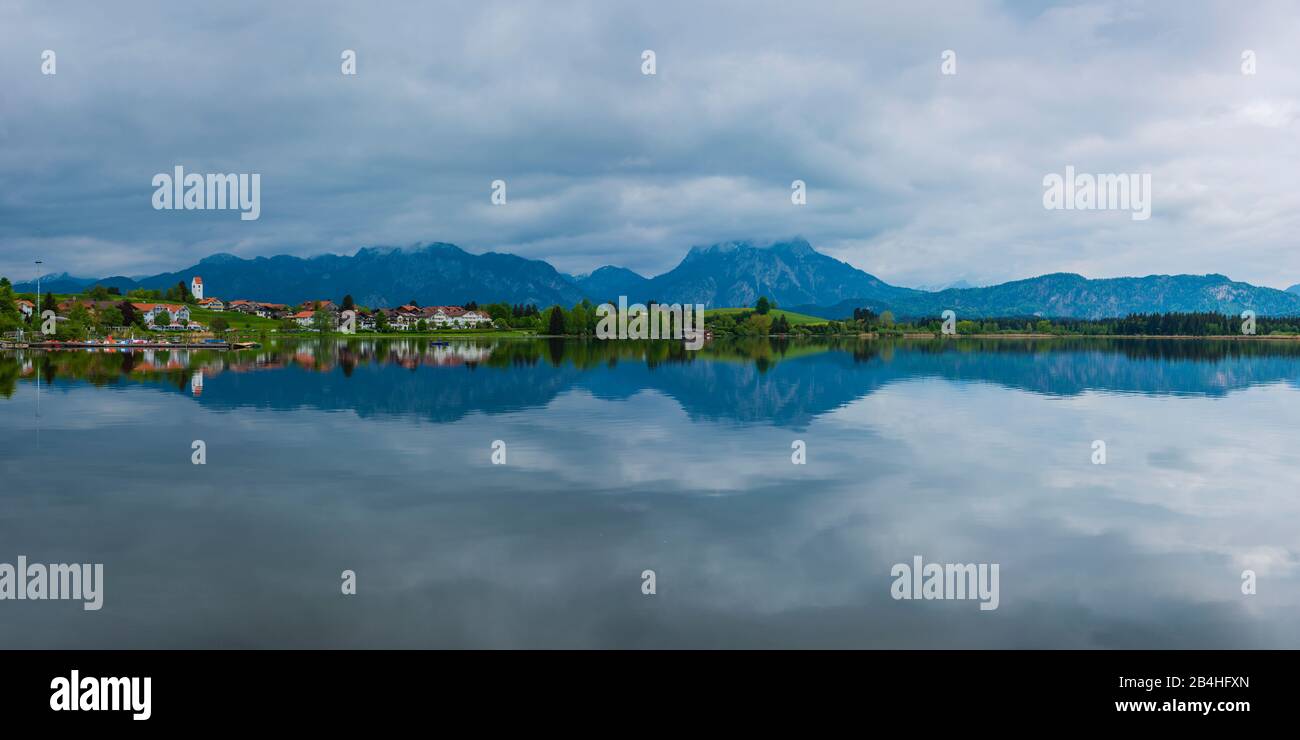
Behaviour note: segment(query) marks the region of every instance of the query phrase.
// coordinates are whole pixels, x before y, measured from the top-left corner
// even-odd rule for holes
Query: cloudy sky
[[[130,12],[103,2],[7,1],[0,10],[0,273],[28,280],[39,256],[50,273],[137,275],[186,267],[214,251],[241,255],[351,253],[360,247],[446,240],[472,251],[510,251],[577,273],[612,263],[653,275],[673,267],[692,244],[802,235],[816,247],[895,284],[988,283],[1062,270],[1093,277],[1210,271],[1277,288],[1300,282],[1299,229],[1300,12],[1293,3],[979,2],[362,2],[132,2]],[[180,164],[189,171],[261,173],[261,219],[242,222],[234,212],[156,211],[151,206],[153,176]],[[1150,173],[1154,192],[1151,219],[1137,222],[1121,211],[1048,211],[1042,206],[1043,178],[1068,166],[1087,173]],[[342,50],[356,50],[358,75],[340,74]],[[506,180],[508,204],[492,206],[490,184]],[[794,179],[808,183],[807,205],[790,203]],[[656,51],[657,75],[640,72],[645,49]],[[956,52],[956,75],[940,73],[944,50]],[[57,74],[40,72],[45,49],[56,52]],[[1244,50],[1255,52],[1256,74],[1242,74]]]

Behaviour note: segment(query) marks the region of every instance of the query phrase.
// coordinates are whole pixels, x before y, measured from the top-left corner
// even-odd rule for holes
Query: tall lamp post
[[[37,273],[36,279],[37,285],[37,299],[35,308],[33,314],[34,323],[38,322],[41,312],[40,285],[41,274],[40,265],[42,265],[44,261],[37,259],[35,262]]]
[[[39,433],[40,429],[39,424],[40,420],[39,413],[40,383],[41,383],[40,370],[41,363],[40,358],[36,358],[36,393],[35,397],[36,411],[36,442],[39,449]],[[44,263],[39,259],[35,261],[37,273],[37,300],[33,315],[34,320],[38,322],[39,320],[41,308],[40,297],[40,266]]]

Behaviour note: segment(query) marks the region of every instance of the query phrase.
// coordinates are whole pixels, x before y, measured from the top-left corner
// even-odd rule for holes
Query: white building
[[[155,325],[155,317],[162,313],[167,316],[169,325],[189,326],[190,322],[190,312],[187,306],[175,304],[131,303],[132,306],[143,320],[146,326],[151,327]]]
[[[421,318],[419,314],[398,310],[389,320],[389,326],[394,329],[402,331],[411,330],[415,329]]]
[[[492,324],[492,319],[485,313],[477,311],[466,311],[459,319],[460,324],[466,327],[473,328],[481,326],[485,324],[489,325]]]
[[[291,319],[295,321],[301,328],[310,328],[314,325],[315,314],[311,311],[301,311],[291,316]]]
[[[193,296],[196,300],[201,301],[204,297],[204,291],[202,278],[199,275],[192,278],[190,289]]]
[[[484,325],[492,325],[492,319],[483,312],[474,310],[467,310],[458,306],[441,306],[436,308],[432,316],[432,324],[439,328],[474,328]]]

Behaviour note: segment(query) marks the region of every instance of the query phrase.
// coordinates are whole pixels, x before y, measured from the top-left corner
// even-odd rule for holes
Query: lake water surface
[[[912,647],[1047,648],[1300,647],[1300,457],[1300,346],[1288,343],[1153,340],[718,342],[692,353],[670,343],[486,340],[433,347],[416,340],[285,343],[247,352],[0,352],[0,561],[104,563],[104,607],[85,612],[78,601],[0,601],[0,647]],[[894,600],[891,568],[918,555],[927,562],[999,564],[999,606],[987,611],[971,600]],[[342,595],[340,573],[356,572],[357,595]],[[191,464],[193,441],[206,443],[207,465]],[[642,594],[642,572],[655,571],[656,594]],[[1255,572],[1257,594],[1242,594],[1244,570]],[[795,440],[806,445],[806,465],[791,463]],[[1093,464],[1095,440],[1106,445],[1106,464]],[[493,443],[504,442],[505,464],[493,465]]]

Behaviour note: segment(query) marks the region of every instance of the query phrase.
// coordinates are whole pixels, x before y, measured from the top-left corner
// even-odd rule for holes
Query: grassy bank
[[[780,309],[771,309],[766,315],[774,319],[778,316],[784,316],[791,326],[826,324],[828,320],[813,316]],[[729,316],[734,317],[742,313],[754,314],[754,308],[724,308],[706,309],[705,314],[706,320],[711,317]]]

